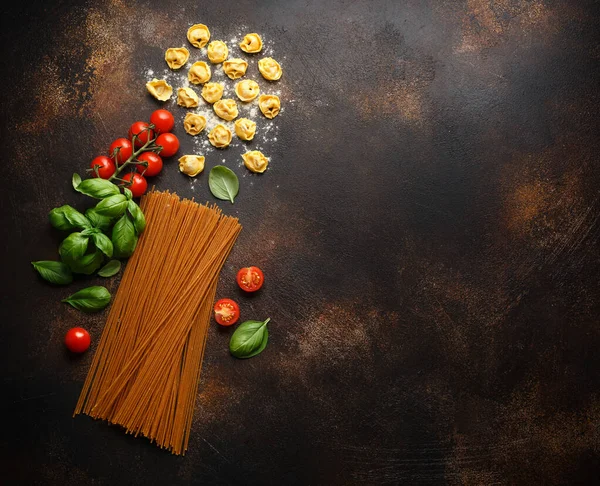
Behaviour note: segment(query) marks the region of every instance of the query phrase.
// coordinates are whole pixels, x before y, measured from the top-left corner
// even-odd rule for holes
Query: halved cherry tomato
[[[120,165],[122,164],[130,158],[133,152],[133,148],[132,143],[129,139],[122,137],[117,139],[110,145],[109,152],[109,156]]]
[[[156,138],[155,144],[163,148],[159,153],[162,157],[171,157],[178,151],[179,147],[179,141],[175,134],[168,132],[162,133]]]
[[[133,179],[131,185],[126,185],[126,187],[130,189],[132,193],[135,198],[142,196],[146,192],[147,188],[147,182],[145,178],[140,174],[136,172],[131,172],[126,174],[121,178],[127,182],[131,181],[133,176]]]
[[[229,326],[233,324],[238,320],[240,312],[239,307],[237,303],[231,299],[224,298],[219,300],[215,303],[214,310],[214,316],[217,323],[223,326]]]
[[[168,110],[162,109],[158,109],[153,112],[150,117],[150,122],[154,127],[155,131],[158,133],[162,133],[169,132],[173,129],[175,121],[173,116]]]
[[[111,177],[115,172],[116,168],[114,161],[110,158],[106,156],[98,156],[93,159],[90,165],[94,177],[96,177],[96,172],[101,179],[107,179]]]
[[[89,348],[91,340],[89,333],[84,329],[80,327],[77,327],[69,329],[65,336],[65,345],[71,352],[76,353],[81,353],[85,351]]]
[[[140,164],[136,164],[136,170],[141,174],[145,176],[154,176],[158,175],[161,171],[163,167],[163,162],[161,157],[153,151],[148,151],[141,154],[136,158],[141,162],[146,162],[147,166]]]
[[[138,149],[139,148],[146,144],[150,140],[154,139],[154,131],[151,129],[149,124],[143,121],[136,121],[130,126],[128,134],[130,140],[133,140],[133,137],[136,136],[135,145]]]
[[[264,280],[264,276],[262,271],[258,267],[254,266],[248,266],[240,269],[237,274],[236,280],[240,288],[245,291],[249,292],[253,292],[258,290],[262,287]]]

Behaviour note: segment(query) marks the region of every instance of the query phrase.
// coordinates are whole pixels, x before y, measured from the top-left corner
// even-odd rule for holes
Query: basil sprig
[[[64,302],[69,304],[79,310],[86,312],[96,312],[105,308],[108,304],[110,302],[111,296],[108,290],[103,286],[92,286],[83,289],[62,300]]]
[[[268,332],[267,325],[271,318],[268,318],[264,321],[256,321],[252,320],[246,321],[239,325],[232,335],[229,344],[230,353],[237,358],[249,358],[257,355],[265,349],[268,341]]]
[[[235,173],[230,169],[221,165],[217,165],[212,168],[209,173],[209,188],[211,192],[216,198],[233,202],[239,191],[239,181]]]

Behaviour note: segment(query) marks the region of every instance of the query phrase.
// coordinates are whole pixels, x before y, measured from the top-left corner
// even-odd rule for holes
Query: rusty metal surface
[[[600,183],[598,126],[600,50],[596,35],[600,24],[598,2],[481,0],[428,2],[260,2],[102,1],[22,2],[6,7],[2,15],[3,87],[1,98],[3,280],[1,325],[3,410],[2,481],[36,484],[265,484],[282,485],[495,484],[589,484],[600,471],[600,252]],[[73,359],[63,350],[62,337],[68,328],[83,324],[97,339],[107,313],[86,316],[60,303],[65,290],[44,285],[31,270],[29,261],[56,258],[58,236],[47,223],[47,212],[56,205],[84,203],[71,189],[70,177],[158,105],[143,88],[149,69],[162,70],[164,49],[185,43],[186,27],[200,21],[226,36],[242,27],[264,34],[285,68],[280,88],[284,111],[278,119],[277,143],[265,143],[273,162],[261,177],[248,177],[235,149],[223,156],[241,177],[240,195],[233,206],[220,203],[226,213],[238,215],[245,228],[221,276],[219,295],[235,295],[252,318],[272,317],[269,347],[257,358],[238,362],[227,354],[228,331],[210,329],[189,453],[179,458],[89,417],[70,417],[93,353]],[[212,201],[204,173],[193,186],[171,160],[155,186]],[[249,300],[237,294],[232,275],[249,261],[262,267],[268,280],[260,294]],[[184,154],[197,148],[178,126]],[[208,167],[221,161],[207,157]],[[118,278],[107,284],[115,292]]]

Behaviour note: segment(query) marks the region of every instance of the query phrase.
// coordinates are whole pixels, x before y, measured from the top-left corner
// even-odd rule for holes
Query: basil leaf
[[[81,213],[75,209],[70,206],[63,207],[64,208],[63,212],[64,216],[75,228],[84,229],[91,228],[92,226],[91,222]]]
[[[117,217],[121,216],[125,212],[127,205],[127,201],[126,196],[120,194],[116,194],[101,200],[94,208],[97,213],[103,216],[113,217]]]
[[[33,266],[44,279],[51,283],[59,285],[65,285],[71,283],[73,279],[71,269],[65,263],[56,261],[38,261],[34,262],[31,262]]]
[[[88,237],[85,236],[78,232],[71,233],[59,246],[59,253],[63,261],[69,265],[83,257],[87,249],[88,243]]]
[[[82,231],[81,230],[81,235],[84,236],[91,236],[94,234],[100,233],[101,232],[98,228],[90,227],[92,228],[87,228]]]
[[[145,217],[140,207],[133,200],[129,200],[127,204],[127,208],[133,219],[133,223],[136,231],[138,235],[142,233],[146,226],[146,222]]]
[[[123,192],[126,197],[128,201],[133,199],[133,194],[131,190],[129,188],[125,187]]]
[[[73,261],[69,261],[68,263],[71,269],[74,273],[78,273],[88,275],[92,274],[101,267],[104,260],[103,254],[100,250],[96,250],[92,253],[87,254],[80,258]]]
[[[111,296],[107,289],[102,286],[92,286],[83,289],[62,300],[64,302],[69,304],[79,310],[86,312],[95,312],[104,309],[108,304],[110,302]]]
[[[116,195],[120,193],[119,187],[106,179],[98,178],[92,178],[81,181],[74,189],[81,193],[97,199],[103,199],[107,197]]]
[[[121,266],[121,262],[118,260],[111,260],[98,271],[98,275],[104,277],[110,277],[116,274],[120,271]]]
[[[235,173],[225,166],[217,165],[210,170],[209,177],[209,187],[211,192],[216,198],[233,202],[239,191],[239,181]]]
[[[246,321],[239,325],[232,335],[229,346],[230,351],[233,356],[239,358],[249,358],[255,356],[263,351],[267,345],[268,337],[268,332],[267,325],[271,318],[267,318],[264,322],[251,320]]]
[[[94,208],[90,208],[86,210],[85,215],[91,223],[93,227],[97,228],[102,231],[107,231],[111,227],[113,222],[113,218],[106,216],[101,215],[96,212]]]
[[[112,232],[112,241],[114,250],[113,255],[118,258],[126,258],[132,255],[137,243],[137,238],[134,225],[126,213],[114,225]]]
[[[97,248],[109,258],[113,257],[113,246],[112,242],[110,238],[104,234],[100,232],[91,234],[94,243]]]
[[[70,207],[72,206],[64,205],[57,208],[52,209],[49,213],[49,219],[52,226],[60,230],[70,230],[75,229],[75,226],[66,218],[65,214],[65,210],[68,208],[74,209]]]
[[[78,173],[74,173],[72,177],[72,184],[73,188],[77,190],[78,185],[80,184],[82,180]]]

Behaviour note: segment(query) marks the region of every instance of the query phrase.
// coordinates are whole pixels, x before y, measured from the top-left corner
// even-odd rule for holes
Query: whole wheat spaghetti
[[[147,224],[134,253],[128,262],[108,315],[105,326],[73,415],[82,414],[123,426],[127,433],[144,436],[175,454],[184,454],[187,449],[202,362],[219,273],[235,242],[241,228],[237,218],[223,215],[217,206],[202,205],[169,192],[152,191],[143,196],[140,204],[146,218]]]

